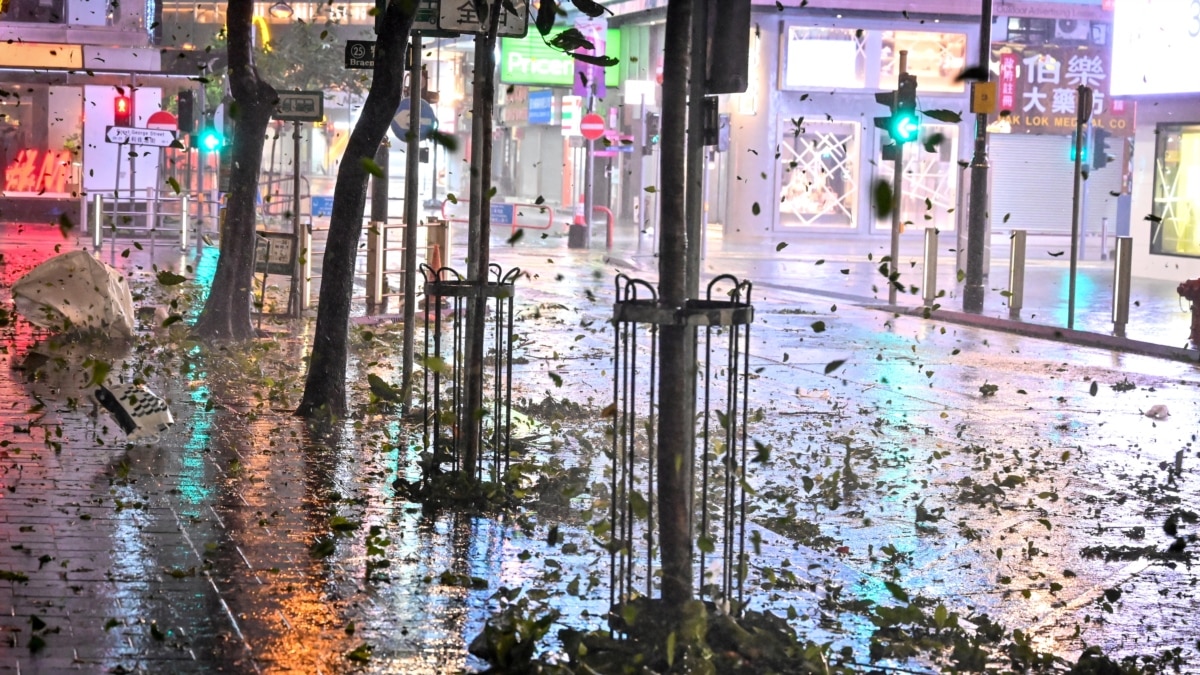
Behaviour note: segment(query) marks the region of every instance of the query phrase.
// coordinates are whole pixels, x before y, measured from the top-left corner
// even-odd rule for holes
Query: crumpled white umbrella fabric
[[[77,329],[92,329],[101,331],[112,337],[132,337],[134,327],[134,311],[131,293],[127,281],[118,271],[81,249],[53,257],[35,267],[13,284],[12,295],[17,312],[35,325],[46,328],[66,330]]]

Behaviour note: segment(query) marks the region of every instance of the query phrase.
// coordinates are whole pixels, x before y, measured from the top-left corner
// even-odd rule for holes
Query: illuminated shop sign
[[[1200,58],[1200,3],[1181,0],[1118,0],[1114,7],[1113,24],[1111,92],[1115,95],[1136,95],[1190,93],[1200,92],[1200,70],[1193,66]]]
[[[568,87],[572,86],[575,69],[573,58],[547,45],[539,33],[533,32],[523,39],[501,38],[500,79],[505,84],[529,84]],[[608,29],[605,36],[606,54],[619,58],[621,47],[620,30]],[[606,86],[617,86],[619,82],[618,66],[606,68],[605,77]],[[564,29],[556,29],[545,38],[547,42]]]
[[[67,192],[67,185],[73,174],[73,157],[70,151],[45,152],[35,147],[20,150],[16,159],[7,166],[5,173],[4,189],[6,192],[61,193]]]
[[[999,125],[991,130],[1027,133],[1069,135],[1074,133],[1077,116],[1077,86],[1082,85],[1093,88],[1093,125],[1122,137],[1132,135],[1135,109],[1132,102],[1110,96],[1110,72],[1108,54],[1103,49],[998,43],[993,45],[999,65],[998,100],[1000,111],[1007,113],[992,120]]]

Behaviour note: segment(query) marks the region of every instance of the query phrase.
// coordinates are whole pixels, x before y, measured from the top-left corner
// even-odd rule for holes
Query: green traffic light
[[[905,112],[898,111],[892,116],[890,134],[896,143],[903,144],[917,140],[920,132],[920,122],[917,115]]]
[[[213,152],[219,149],[223,144],[223,140],[219,132],[215,129],[210,127],[203,130],[200,136],[199,144],[202,149],[208,152]]]

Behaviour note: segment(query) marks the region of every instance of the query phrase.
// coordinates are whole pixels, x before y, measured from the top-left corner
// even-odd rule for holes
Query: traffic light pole
[[[293,155],[292,218],[293,222],[292,243],[292,276],[289,290],[288,311],[288,316],[297,318],[301,317],[300,297],[300,280],[303,275],[303,267],[301,263],[301,222],[300,213],[301,201],[300,197],[301,179],[300,170],[301,134],[299,121],[294,121],[293,138],[294,142]]]
[[[891,207],[892,215],[889,266],[888,290],[888,301],[890,305],[896,305],[897,299],[897,292],[896,281],[898,280],[899,270],[898,260],[899,256],[899,244],[901,225],[901,212],[904,144],[897,146],[894,163],[893,182],[894,187]]]
[[[409,136],[406,144],[404,258],[403,262],[404,278],[403,282],[404,324],[402,351],[402,404],[407,413],[411,405],[415,351],[416,298],[417,270],[416,256],[417,248],[417,231],[419,224],[418,200],[419,196],[419,144],[421,133],[421,93],[424,89],[422,62],[422,37],[420,32],[413,31],[410,38],[411,60],[410,66],[409,111]],[[417,111],[415,122],[411,111]],[[435,172],[433,182],[437,183]]]
[[[1069,282],[1068,313],[1067,329],[1074,329],[1077,269],[1081,236],[1080,226],[1081,220],[1081,208],[1083,197],[1083,179],[1084,131],[1085,125],[1089,123],[1091,117],[1093,102],[1092,89],[1081,84],[1077,89],[1077,119],[1074,142],[1074,175]]]
[[[893,185],[891,211],[891,230],[888,285],[888,299],[889,305],[897,305],[897,291],[896,284],[899,274],[899,243],[901,224],[901,210],[902,196],[904,143],[897,141],[893,169]],[[907,73],[907,50],[900,50],[899,55],[899,72],[898,81],[904,78]]]
[[[989,163],[987,155],[987,131],[988,117],[986,113],[976,114],[975,144],[974,153],[970,167],[971,172],[965,279],[963,294],[963,311],[973,313],[982,313],[984,304],[984,258],[986,239],[988,235],[988,183]],[[979,37],[979,65],[985,72],[984,83],[990,78],[992,7],[992,0],[982,0]]]

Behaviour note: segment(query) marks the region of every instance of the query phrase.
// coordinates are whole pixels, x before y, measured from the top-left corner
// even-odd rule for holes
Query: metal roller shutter
[[[1070,136],[993,134],[989,138],[989,156],[991,167],[991,205],[992,228],[996,231],[1022,229],[1035,233],[1070,234],[1073,185],[1073,164],[1070,160]],[[1102,218],[1108,218],[1110,237],[1115,229],[1116,197],[1110,193],[1120,191],[1120,162],[1111,162],[1106,168],[1091,173],[1087,182],[1087,199],[1083,230],[1091,236],[1100,233]]]

